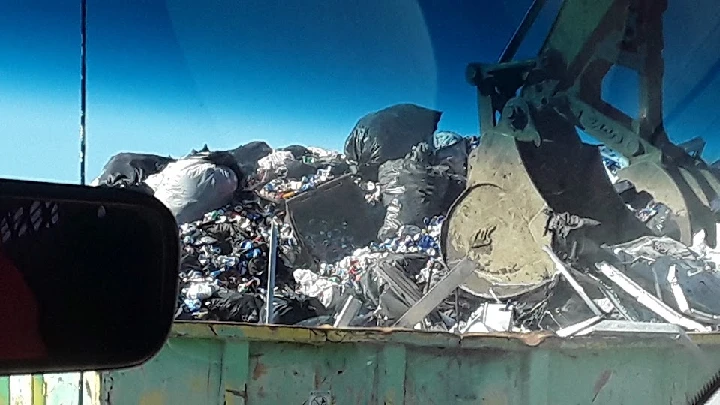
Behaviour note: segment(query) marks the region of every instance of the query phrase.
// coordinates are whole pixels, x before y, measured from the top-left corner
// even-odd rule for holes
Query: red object
[[[38,316],[38,304],[33,292],[26,283],[23,276],[13,263],[0,251],[0,360],[24,360],[44,357],[47,353],[39,331]]]

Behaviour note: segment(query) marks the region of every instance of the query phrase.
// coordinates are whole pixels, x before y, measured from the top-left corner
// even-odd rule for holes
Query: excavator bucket
[[[706,244],[715,247],[717,239],[714,215],[710,209],[710,203],[717,195],[717,180],[713,174],[708,171],[698,167],[692,167],[688,168],[671,164],[665,164],[652,160],[634,162],[618,172],[618,180],[628,180],[638,191],[645,192],[650,195],[652,199],[667,206],[671,211],[668,218],[664,222],[662,229],[651,229],[654,233],[669,236],[687,245],[691,245],[695,234],[702,230],[706,233]]]
[[[524,142],[497,130],[484,134],[480,145],[470,157],[468,168],[468,188],[451,209],[445,224],[443,239],[443,252],[450,265],[468,256],[476,265],[476,277],[471,278],[463,288],[479,296],[505,298],[531,291],[544,285],[554,273],[554,264],[542,247],[552,245],[552,233],[547,231],[551,213],[566,213],[596,224],[583,230],[586,236],[599,244],[616,244],[649,234],[649,230],[627,208],[611,184],[603,166],[598,148],[580,142],[573,127],[557,117],[546,114],[536,120],[537,132],[544,134],[539,147],[531,142]]]
[[[473,294],[490,299],[494,296],[501,299],[518,295],[542,286],[553,274],[553,263],[541,247],[550,244],[550,237],[543,232],[548,219],[543,212],[547,204],[535,187],[524,166],[514,139],[497,133],[490,133],[483,136],[481,144],[470,156],[468,167],[468,187],[451,208],[444,223],[441,238],[441,249],[450,267],[467,256],[476,266],[476,272],[461,288]]]

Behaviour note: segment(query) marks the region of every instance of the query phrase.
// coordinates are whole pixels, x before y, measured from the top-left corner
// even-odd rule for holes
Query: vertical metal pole
[[[273,224],[271,228],[270,237],[268,268],[267,277],[268,277],[266,294],[265,299],[266,312],[265,317],[265,323],[270,324],[274,323],[273,310],[276,267],[278,244],[278,229],[276,224]]]
[[[86,109],[87,105],[86,88],[86,74],[87,60],[86,56],[87,52],[86,42],[87,32],[87,0],[81,0],[81,72],[80,95],[81,99],[80,114],[80,184],[85,185],[86,183]]]
[[[86,74],[87,60],[86,56],[87,52],[86,40],[87,34],[87,0],[81,0],[81,70],[80,95],[81,99],[80,112],[80,185],[86,185],[86,131],[85,127],[86,121]],[[84,372],[79,372],[79,393],[78,404],[84,405]]]
[[[78,403],[80,405],[84,405],[84,372],[80,372],[79,375],[79,385],[78,396],[79,394]]]

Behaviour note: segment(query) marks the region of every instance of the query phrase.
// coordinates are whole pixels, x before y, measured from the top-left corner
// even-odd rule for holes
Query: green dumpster
[[[196,323],[176,323],[168,343],[155,358],[141,367],[114,372],[12,377],[0,383],[0,403],[88,405],[163,404],[173,405],[228,404],[516,404],[551,405],[574,404],[684,404],[720,365],[720,335],[701,334],[691,335],[691,341],[679,336],[629,337],[582,337],[562,339],[546,334],[482,334],[461,337],[453,334],[383,329],[315,329],[294,327]]]

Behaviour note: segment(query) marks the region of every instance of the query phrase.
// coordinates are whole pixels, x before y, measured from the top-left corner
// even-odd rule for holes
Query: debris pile
[[[720,302],[713,298],[720,292],[720,275],[714,261],[720,254],[706,245],[701,235],[691,248],[663,235],[668,207],[636,192],[631,184],[617,180],[616,171],[626,165],[621,157],[604,148],[601,152],[604,165],[623,202],[656,234],[621,244],[596,246],[580,255],[577,241],[544,250],[555,269],[534,287],[500,297],[491,288],[482,296],[464,284],[471,275],[493,284],[494,276],[467,259],[448,264],[443,252],[449,209],[465,188],[469,155],[481,140],[436,129],[442,113],[412,105],[398,105],[361,118],[346,141],[344,154],[317,148],[295,145],[276,150],[259,141],[228,151],[210,151],[206,147],[181,159],[126,154],[113,158],[95,184],[148,190],[171,208],[180,225],[182,253],[177,319],[260,323],[267,317],[278,324],[352,326],[389,326],[462,333],[549,330],[563,337],[632,328],[642,331],[678,328],[693,331],[715,330],[720,323]],[[565,228],[577,229],[594,221],[567,216]],[[478,248],[483,248],[482,240],[492,238],[493,229],[478,230]],[[266,303],[268,285],[272,286],[272,306]]]

